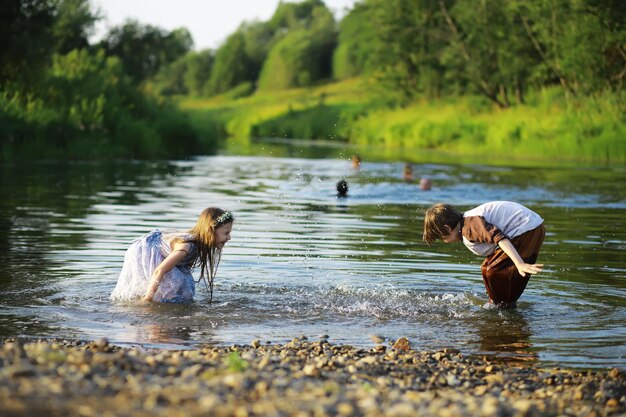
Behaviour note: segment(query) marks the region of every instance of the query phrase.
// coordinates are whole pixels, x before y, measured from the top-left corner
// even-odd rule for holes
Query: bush
[[[252,126],[251,137],[273,137],[307,139],[347,140],[347,134],[350,123],[357,113],[361,110],[361,106],[347,106],[341,105],[327,106],[322,105],[298,111],[289,111],[281,116],[257,123]]]
[[[212,131],[205,129],[201,131],[190,121],[189,116],[172,105],[141,93],[123,73],[119,59],[105,56],[102,51],[91,53],[86,50],[76,50],[64,55],[55,55],[46,76],[33,94],[25,95],[16,90],[0,92],[0,142],[3,158],[40,157],[92,158],[125,157],[141,158],[162,157],[172,158],[195,153],[215,145],[217,139]]]

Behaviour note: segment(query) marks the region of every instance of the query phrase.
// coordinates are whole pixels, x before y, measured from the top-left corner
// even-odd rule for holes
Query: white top
[[[464,213],[464,218],[468,217],[477,216],[483,217],[485,221],[497,227],[508,239],[512,239],[541,225],[544,221],[538,214],[518,203],[505,201],[493,201],[479,206]],[[470,241],[464,235],[463,242],[473,253],[482,256],[487,256],[494,252],[498,243],[481,241]]]

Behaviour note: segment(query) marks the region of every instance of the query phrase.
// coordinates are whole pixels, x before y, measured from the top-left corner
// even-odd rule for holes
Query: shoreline
[[[145,416],[149,415],[276,416],[454,416],[619,416],[626,411],[626,371],[617,368],[602,370],[547,369],[530,366],[516,367],[499,364],[488,359],[462,355],[459,350],[417,351],[411,349],[409,341],[400,337],[392,348],[381,344],[369,349],[329,343],[326,338],[314,341],[302,337],[283,344],[262,344],[256,339],[248,345],[212,346],[196,349],[172,350],[114,346],[104,339],[93,341],[44,340],[26,341],[18,338],[0,341],[0,416],[56,415],[61,416]]]

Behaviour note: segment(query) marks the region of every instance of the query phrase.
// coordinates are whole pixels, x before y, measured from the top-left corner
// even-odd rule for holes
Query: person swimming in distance
[[[343,180],[338,181],[336,185],[337,194],[337,198],[338,197],[342,198],[347,197],[348,189],[348,184],[345,180],[341,179]]]
[[[407,162],[404,167],[403,172],[403,180],[406,182],[413,182],[414,180],[412,164],[408,162]]]

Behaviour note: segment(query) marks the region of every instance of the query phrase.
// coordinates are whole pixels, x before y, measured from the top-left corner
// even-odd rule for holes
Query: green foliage
[[[517,103],[523,104],[527,91],[559,83],[569,97],[578,94],[588,95],[609,88],[615,91],[620,90],[625,76],[626,56],[624,49],[626,7],[620,2],[597,0],[541,0],[537,1],[469,0],[442,1],[416,0],[365,0],[348,15],[341,29],[347,36],[341,36],[335,59],[335,72],[338,77],[350,76],[355,70],[349,64],[362,49],[350,46],[360,27],[363,36],[371,34],[380,43],[372,42],[375,47],[369,49],[378,83],[386,86],[394,96],[401,92],[400,101],[405,104],[424,94],[431,98],[464,94],[481,94],[502,109]]]
[[[187,94],[197,96],[203,95],[204,87],[210,76],[214,58],[209,50],[200,52],[190,52],[168,65],[162,67],[148,85],[150,90],[157,95],[180,95]]]
[[[160,104],[139,92],[126,75],[119,60],[114,57],[107,57],[103,50],[92,54],[86,50],[76,50],[64,55],[55,55],[42,87],[37,93],[24,96],[18,91],[1,93],[0,98],[0,129],[3,133],[0,145],[5,156],[54,157],[92,158],[120,156],[137,158],[163,156],[173,157],[198,152],[205,146],[212,146],[215,139],[208,130],[201,131],[190,121],[189,117],[167,103]]]
[[[186,56],[186,60],[187,66],[184,75],[184,85],[188,93],[192,95],[202,95],[204,88],[209,79],[214,62],[214,56],[211,50],[206,50],[196,53],[191,53]]]
[[[244,22],[226,41],[217,51],[209,80],[204,86],[203,94],[209,96],[223,93],[247,82],[255,84],[261,78],[260,84],[267,86],[272,84],[272,88],[283,88],[282,85],[307,85],[320,79],[326,78],[330,75],[332,66],[331,59],[336,40],[334,19],[321,0],[309,0],[297,3],[280,3],[271,19],[267,22]],[[270,83],[268,73],[272,72],[285,73],[287,66],[296,62],[300,68],[308,65],[311,69],[293,77],[288,77],[287,82],[280,80],[279,86],[275,87],[275,82]],[[285,58],[278,56],[283,52],[273,52],[273,58],[267,58],[275,47],[287,54]],[[268,64],[274,68],[263,70]],[[307,35],[312,39],[304,39]],[[306,36],[301,31],[307,31]]]
[[[623,21],[626,16],[626,7],[610,1],[583,0],[574,2],[563,0],[542,0],[536,2],[528,3],[520,1],[516,9],[530,41],[539,57],[538,65],[544,72],[557,79],[566,92],[571,94],[586,93],[600,90],[608,86],[621,88],[624,64],[626,59],[623,48],[623,39],[626,34]]]
[[[316,67],[316,62],[311,58],[314,51],[313,43],[307,31],[302,30],[290,33],[274,46],[262,70],[259,82],[259,89],[264,90],[277,90],[309,85],[314,79],[319,78],[319,72]]]
[[[222,97],[233,100],[250,96],[254,91],[254,85],[249,81],[240,84],[228,91],[223,94]]]
[[[369,91],[369,84],[355,79],[344,82],[310,89],[288,90],[277,92],[258,92],[252,96],[232,101],[221,97],[210,100],[187,100],[180,104],[202,123],[217,126],[239,143],[245,143],[249,137],[273,137],[303,139],[345,140],[354,145],[395,156],[409,152],[431,151],[462,156],[497,159],[501,161],[581,161],[600,164],[623,164],[626,160],[626,142],[622,140],[626,133],[624,94],[609,92],[588,97],[567,100],[562,90],[556,86],[537,91],[529,90],[526,103],[503,110],[494,107],[486,97],[479,95],[415,102],[402,108],[391,108],[377,103],[377,98]]]
[[[460,99],[446,103],[415,104],[404,109],[384,109],[369,113],[351,125],[351,143],[436,150],[465,155],[487,155],[504,159],[571,160],[590,161],[604,163],[623,163],[626,159],[626,142],[621,140],[626,132],[623,116],[625,107],[620,102],[621,95],[613,93],[577,100],[575,107],[566,105],[563,96],[563,92],[553,88],[540,94],[534,94],[529,97],[534,106],[521,105],[504,111],[494,111],[488,107],[478,113],[470,100]]]
[[[174,95],[191,94],[187,87],[185,80],[189,66],[189,61],[188,56],[194,52],[191,52],[187,55],[180,58],[168,65],[162,67],[158,72],[146,85],[147,90],[154,94],[168,96]]]
[[[250,62],[246,54],[244,37],[240,32],[236,32],[227,38],[226,42],[217,50],[211,74],[205,88],[205,93],[208,95],[218,94],[228,90],[243,82],[251,80],[252,74],[250,67]]]
[[[246,370],[249,365],[247,361],[241,358],[240,354],[235,351],[228,356],[226,360],[227,362],[227,366],[230,372],[236,373],[240,373]]]
[[[444,85],[445,73],[442,62],[442,56],[447,40],[443,18],[439,12],[438,3],[426,0],[372,0],[366,3],[368,7],[367,16],[375,38],[379,39],[370,52],[378,83],[397,94],[402,102],[410,101],[418,95],[424,93],[432,98],[439,97],[446,86]],[[456,83],[456,80],[447,80],[451,82]]]
[[[104,42],[106,50],[88,48],[87,35],[98,17],[91,11],[88,0],[8,0],[0,6],[0,35],[4,40],[0,46],[0,155],[3,159],[30,158],[176,157],[213,149],[220,131],[198,123],[166,101],[148,96],[138,88],[138,84],[166,64],[185,54],[191,46],[191,37],[185,29],[167,32],[160,29],[131,22],[112,31]],[[200,53],[188,56],[178,86],[165,86],[177,92],[200,91],[207,78],[213,55]]]
[[[447,53],[442,61],[468,89],[462,92],[478,93],[482,94],[500,107],[509,107],[511,102],[511,92],[515,90],[515,96],[522,102],[528,68],[532,67],[532,48],[525,35],[521,26],[516,23],[516,16],[513,8],[507,7],[508,3],[497,0],[484,0],[474,3],[473,8],[462,2],[458,2],[450,9],[442,7],[442,14],[447,23],[450,39]],[[454,56],[458,59],[449,59]]]
[[[332,58],[332,51],[336,43],[335,23],[332,15],[324,5],[312,7],[301,8],[288,7],[283,10],[295,10],[291,13],[284,13],[283,17],[276,21],[292,27],[301,27],[297,29],[292,29],[279,41],[274,45],[270,52],[261,72],[259,83],[259,90],[278,90],[293,87],[308,86],[320,80],[329,78],[331,74]],[[304,15],[303,10],[309,12],[308,16]],[[308,6],[314,2],[303,2]]]
[[[265,138],[290,138],[303,139],[346,140],[348,136],[348,127],[357,114],[363,111],[362,106],[358,105],[347,106],[343,105],[336,105],[330,106],[321,105],[297,111],[291,110],[279,117],[266,120],[253,125],[251,131],[251,136]]]
[[[88,0],[6,0],[0,3],[0,72],[0,84],[17,83],[22,91],[37,87],[42,74],[48,66],[52,53],[66,53],[73,49],[87,47],[89,34],[99,17],[91,11]]]
[[[168,96],[173,95],[189,94],[194,96],[198,96],[203,94],[205,84],[207,83],[210,75],[213,64],[213,55],[210,50],[200,52],[190,52],[168,65],[162,67],[156,75],[146,84],[149,90],[158,95],[164,95]]]
[[[244,22],[217,51],[189,52],[193,41],[185,29],[169,31],[131,21],[112,30],[100,45],[104,52],[87,44],[88,35],[98,16],[90,10],[88,0],[6,0],[0,6],[0,143],[4,159],[25,154],[68,157],[149,157],[182,155],[212,148],[219,137],[280,136],[294,138],[335,139],[391,147],[424,148],[461,153],[490,153],[624,161],[624,98],[622,89],[626,64],[626,3],[615,0],[477,0],[361,0],[338,25],[322,1],[281,2],[268,22]],[[162,97],[183,95],[214,97],[184,114]],[[344,81],[335,85],[322,85],[333,76]]]
[[[155,75],[161,67],[174,61],[188,52],[193,44],[191,36],[186,29],[179,29],[169,32],[150,25],[142,25],[135,21],[129,20],[124,24],[110,30],[100,46],[106,50],[107,54],[117,56],[121,61],[125,71],[135,83],[139,83]]]
[[[42,100],[19,92],[1,91],[0,96],[0,137],[0,159],[5,160],[10,159],[14,157],[14,150],[17,148],[24,148],[28,151],[34,151],[40,147],[40,139],[45,130],[45,126],[54,125],[55,116],[54,112],[46,108]]]
[[[50,2],[43,0],[36,1],[6,0],[0,3],[0,56],[0,83],[5,84],[9,82],[20,82],[25,86],[37,79],[47,64],[47,60],[53,51],[54,39],[51,35],[55,10]]]
[[[333,75],[335,79],[340,80],[363,74],[373,66],[372,59],[375,47],[377,48],[378,39],[372,24],[370,6],[366,3],[356,3],[353,8],[341,21],[339,25],[338,43],[333,55]]]
[[[118,85],[122,81],[123,73],[119,60],[112,58],[107,58],[102,50],[93,55],[86,50],[75,50],[65,55],[54,55],[44,98],[50,107],[59,109],[59,115],[62,121],[77,130],[102,131],[104,127],[105,117],[104,110],[109,108],[108,102],[119,100],[118,94]]]
[[[89,47],[89,43],[88,38],[94,26],[99,17],[93,13],[88,0],[58,0],[57,11],[55,15],[55,21],[52,30],[52,36],[55,42],[55,52],[63,54],[75,49],[80,49]]]
[[[274,32],[287,31],[310,28],[312,26],[316,9],[322,8],[327,10],[323,0],[305,0],[298,2],[280,2],[272,17],[267,23],[268,27]]]
[[[278,33],[272,30],[269,25],[263,22],[256,22],[248,23],[244,22],[237,31],[244,37],[244,47],[249,66],[250,74],[250,80],[257,80],[259,76],[262,67],[272,46],[275,44]]]

